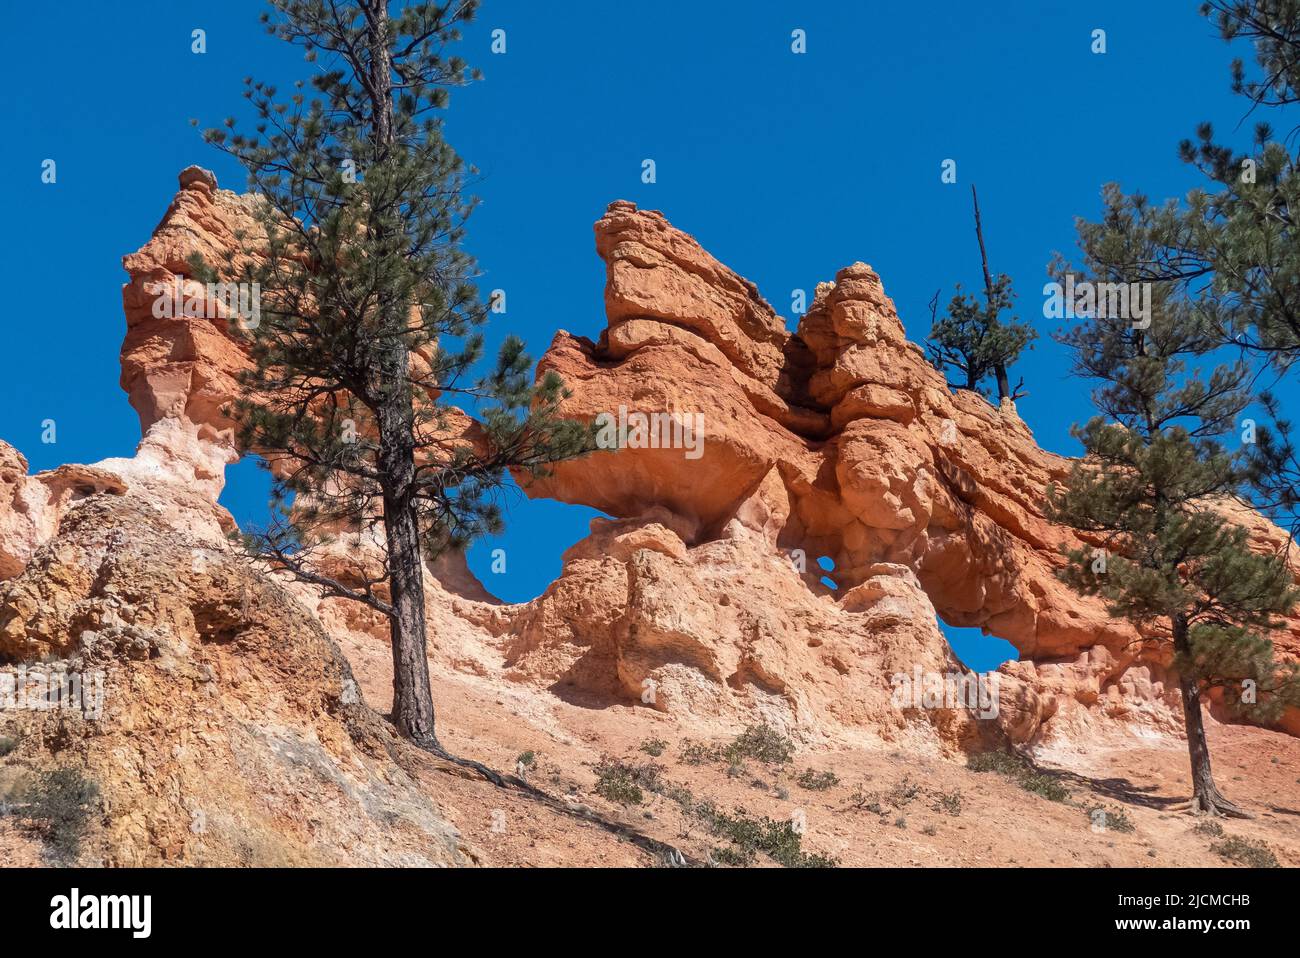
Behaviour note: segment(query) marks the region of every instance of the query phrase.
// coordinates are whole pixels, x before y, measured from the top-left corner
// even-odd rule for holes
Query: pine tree
[[[1092,396],[1101,414],[1074,431],[1086,451],[1062,486],[1049,489],[1049,516],[1074,528],[1096,548],[1073,550],[1060,576],[1082,593],[1101,596],[1112,615],[1131,621],[1146,642],[1170,645],[1181,696],[1192,775],[1194,809],[1213,814],[1244,814],[1220,793],[1214,781],[1201,711],[1201,697],[1212,689],[1221,690],[1225,707],[1245,718],[1268,722],[1287,706],[1300,704],[1300,678],[1294,666],[1275,663],[1267,634],[1298,597],[1284,559],[1251,551],[1245,530],[1226,521],[1222,506],[1241,494],[1247,471],[1242,453],[1226,449],[1221,438],[1234,430],[1236,417],[1250,400],[1248,366],[1242,361],[1220,364],[1203,374],[1188,364],[1204,360],[1217,339],[1200,321],[1194,305],[1170,296],[1169,286],[1154,288],[1148,327],[1099,309],[1056,337],[1073,351],[1075,373],[1100,381]],[[1086,264],[1109,282],[1130,279],[1091,259]],[[1150,251],[1131,247],[1129,253],[1143,255]]]
[[[998,400],[1023,398],[1023,378],[1013,390],[1009,384],[1008,369],[1036,336],[1035,330],[1011,316],[1004,320],[1003,316],[1011,311],[1014,298],[1010,277],[1002,273],[994,280],[989,268],[977,195],[972,185],[975,227],[981,258],[985,288],[983,304],[976,296],[962,293],[960,283],[943,319],[935,319],[938,293],[932,306],[932,324],[927,345],[933,365],[942,372],[951,369],[960,374],[962,381],[952,386],[980,393],[983,381],[990,376],[995,377]]]
[[[234,119],[204,136],[245,165],[266,233],[219,264],[193,264],[223,279],[260,284],[260,322],[246,334],[254,369],[243,378],[245,394],[233,407],[242,445],[264,454],[273,472],[274,521],[244,538],[251,552],[330,595],[362,602],[389,620],[394,671],[392,721],[403,736],[440,754],[428,672],[422,562],[502,527],[499,497],[512,467],[526,476],[591,448],[590,428],[559,418],[563,387],[554,373],[530,387],[530,361],[517,337],[504,340],[493,372],[471,379],[484,349],[480,326],[488,314],[475,286],[476,267],[461,247],[473,200],[466,195],[467,168],[443,137],[441,117],[450,89],[476,77],[461,59],[446,52],[477,7],[475,0],[409,3],[390,17],[388,0],[274,0],[262,19],[270,33],[301,48],[320,71],[282,100],[274,87],[248,77],[245,94],[258,118],[255,136],[236,132]],[[336,539],[365,544],[383,560],[366,571],[321,564],[321,548]],[[481,418],[481,435],[467,428],[452,399]]]
[[[1288,376],[1300,357],[1300,253],[1295,216],[1300,207],[1300,172],[1295,154],[1266,122],[1257,123],[1249,147],[1239,150],[1217,142],[1213,125],[1206,121],[1179,147],[1180,157],[1204,176],[1205,185],[1188,193],[1184,202],[1151,203],[1143,193],[1125,194],[1115,184],[1105,187],[1103,219],[1079,224],[1080,247],[1099,265],[1139,279],[1168,284],[1196,306],[1197,318],[1220,345],[1237,351],[1255,362],[1260,383]],[[1249,102],[1247,116],[1258,108],[1284,107],[1300,102],[1300,3],[1295,0],[1215,0],[1201,4],[1201,13],[1213,19],[1223,40],[1251,44],[1259,74],[1253,75],[1240,58],[1231,63],[1231,88]],[[1251,452],[1257,501],[1294,532],[1300,531],[1300,462],[1281,403],[1268,387],[1259,396],[1275,428],[1259,428]]]

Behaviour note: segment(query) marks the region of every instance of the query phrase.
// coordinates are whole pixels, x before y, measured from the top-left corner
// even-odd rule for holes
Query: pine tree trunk
[[[393,335],[379,352],[376,373],[380,403],[377,412],[379,443],[377,462],[381,478],[392,612],[390,629],[393,670],[392,721],[401,734],[422,746],[438,748],[428,666],[420,532],[413,490],[415,478],[414,423],[408,379],[409,349],[402,335]],[[394,142],[391,62],[388,45],[388,16],[386,0],[367,0],[363,8],[367,20],[371,62],[370,84],[373,103],[373,138],[376,162],[385,159]],[[404,309],[389,302],[379,303],[382,322],[395,330],[405,327]],[[375,229],[376,239],[382,239],[382,227]]]
[[[1195,811],[1210,814],[1222,814],[1238,817],[1250,817],[1220,793],[1213,778],[1210,755],[1205,734],[1198,679],[1180,674],[1179,683],[1183,707],[1185,729],[1191,768],[1193,791],[1191,804]],[[1172,623],[1175,652],[1183,655],[1189,651],[1187,621],[1180,616],[1175,616]]]
[[[995,365],[995,372],[999,401],[1011,397],[1008,375],[1004,364],[999,363]]]
[[[993,310],[994,286],[989,266],[982,230],[982,225],[977,194],[974,184],[972,184],[972,195],[974,211],[975,227],[980,253],[986,293],[986,313],[990,324],[997,319]],[[1005,364],[995,362],[994,367],[999,403],[1010,396],[1009,382]]]
[[[402,735],[423,746],[437,747],[434,706],[432,701],[427,656],[422,560],[415,511],[410,505],[386,496],[384,502],[384,522],[387,540],[391,602],[394,612],[390,622],[390,630],[393,665],[393,692],[392,721]]]
[[[377,462],[381,485],[391,607],[390,631],[393,662],[393,695],[392,720],[399,732],[421,746],[438,748],[428,666],[423,580],[423,562],[418,515],[414,498],[415,468],[415,435],[408,376],[409,351],[403,338],[395,335],[383,350],[378,364],[382,398],[377,411],[379,442]]]

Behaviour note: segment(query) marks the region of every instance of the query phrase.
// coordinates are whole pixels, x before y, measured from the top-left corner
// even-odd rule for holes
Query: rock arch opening
[[[967,668],[980,673],[996,670],[1004,662],[1017,661],[1019,657],[1017,649],[1009,642],[978,627],[958,627],[949,625],[937,616],[937,623],[954,654]]]
[[[540,596],[561,574],[564,554],[572,545],[588,536],[592,519],[607,516],[597,509],[550,499],[529,499],[511,479],[503,492],[504,530],[500,535],[480,538],[467,550],[467,561],[471,571],[489,593],[508,603],[526,602]]]
[[[240,529],[266,527],[271,515],[270,505],[272,478],[261,456],[249,453],[244,455],[236,462],[225,468],[225,483],[217,502],[230,512]]]

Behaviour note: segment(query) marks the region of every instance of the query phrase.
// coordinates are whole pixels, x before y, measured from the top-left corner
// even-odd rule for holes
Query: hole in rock
[[[592,508],[549,500],[529,500],[512,480],[507,482],[499,501],[504,514],[505,530],[500,536],[484,537],[472,544],[467,555],[468,566],[489,593],[507,602],[524,602],[539,596],[562,572],[562,555],[571,545],[589,535],[591,518],[606,515]],[[249,454],[226,469],[226,483],[218,502],[230,511],[241,529],[265,527],[271,518],[270,497],[272,482],[260,456]]]
[[[253,527],[264,528],[271,518],[270,497],[272,482],[270,473],[264,467],[262,457],[249,453],[234,464],[227,467],[225,473],[225,485],[218,499],[219,504],[225,507],[234,517],[241,530]]]
[[[967,628],[951,626],[939,619],[938,624],[956,657],[969,669],[981,673],[996,670],[1003,662],[1019,660],[1018,652],[1012,644],[991,634],[984,634],[980,628]]]
[[[546,499],[528,499],[513,482],[508,482],[500,501],[505,528],[501,535],[484,537],[471,544],[467,554],[469,568],[490,594],[508,603],[526,602],[542,594],[561,574],[563,552],[589,534],[591,519],[606,515],[593,508]]]
[[[831,557],[824,555],[817,558],[817,564],[823,572],[829,573],[834,571],[835,567],[835,562]],[[833,591],[838,591],[839,587],[838,583],[828,575],[824,575],[820,577],[820,583]]]

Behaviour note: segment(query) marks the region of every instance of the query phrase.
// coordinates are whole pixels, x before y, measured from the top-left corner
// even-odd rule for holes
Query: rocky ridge
[[[941,757],[1007,741],[1076,765],[1102,745],[1178,743],[1181,723],[1167,655],[1056,580],[1061,548],[1080,542],[1042,514],[1045,487],[1068,471],[1070,461],[1040,449],[1010,403],[999,409],[966,392],[952,393],[906,334],[877,274],[858,262],[821,285],[793,333],[753,286],[656,213],[619,200],[595,223],[596,249],[605,262],[607,327],[596,342],[559,332],[538,367],[559,371],[572,391],[565,409],[579,419],[623,412],[700,417],[704,442],[697,458],[667,447],[601,451],[527,487],[528,495],[593,506],[609,515],[565,553],[563,574],[535,601],[499,603],[455,556],[442,559],[427,578],[435,673],[487,694],[526,699],[538,714],[557,702],[599,709],[650,709],[692,734],[717,735],[761,719],[810,747],[888,746]],[[122,384],[142,423],[135,456],[29,475],[21,455],[0,443],[0,663],[94,662],[108,671],[107,718],[74,729],[75,753],[96,769],[117,812],[98,846],[107,862],[144,864],[184,849],[185,861],[327,861],[320,848],[348,848],[353,861],[458,864],[476,857],[412,780],[403,748],[366,704],[384,709],[382,680],[359,692],[348,662],[382,672],[387,625],[368,611],[267,575],[231,553],[232,518],[217,503],[227,466],[240,456],[227,410],[247,358],[223,317],[156,316],[157,298],[178,287],[201,299],[205,290],[188,276],[191,253],[215,261],[257,230],[252,200],[219,188],[211,173],[191,167],[151,240],[125,260]],[[961,673],[935,618],[1007,638],[1021,654],[997,672],[995,720],[966,707],[899,707],[892,675]],[[1281,543],[1280,531],[1244,508],[1237,513],[1262,549]],[[24,717],[30,748],[50,739],[62,716]],[[263,813],[273,822],[250,853],[238,837]],[[1300,654],[1300,629],[1294,621],[1275,640],[1286,655]],[[238,820],[205,813],[201,795],[245,811]],[[342,565],[366,561],[362,542],[329,558]],[[821,558],[834,563],[825,586]],[[1295,714],[1282,727],[1300,734]]]

